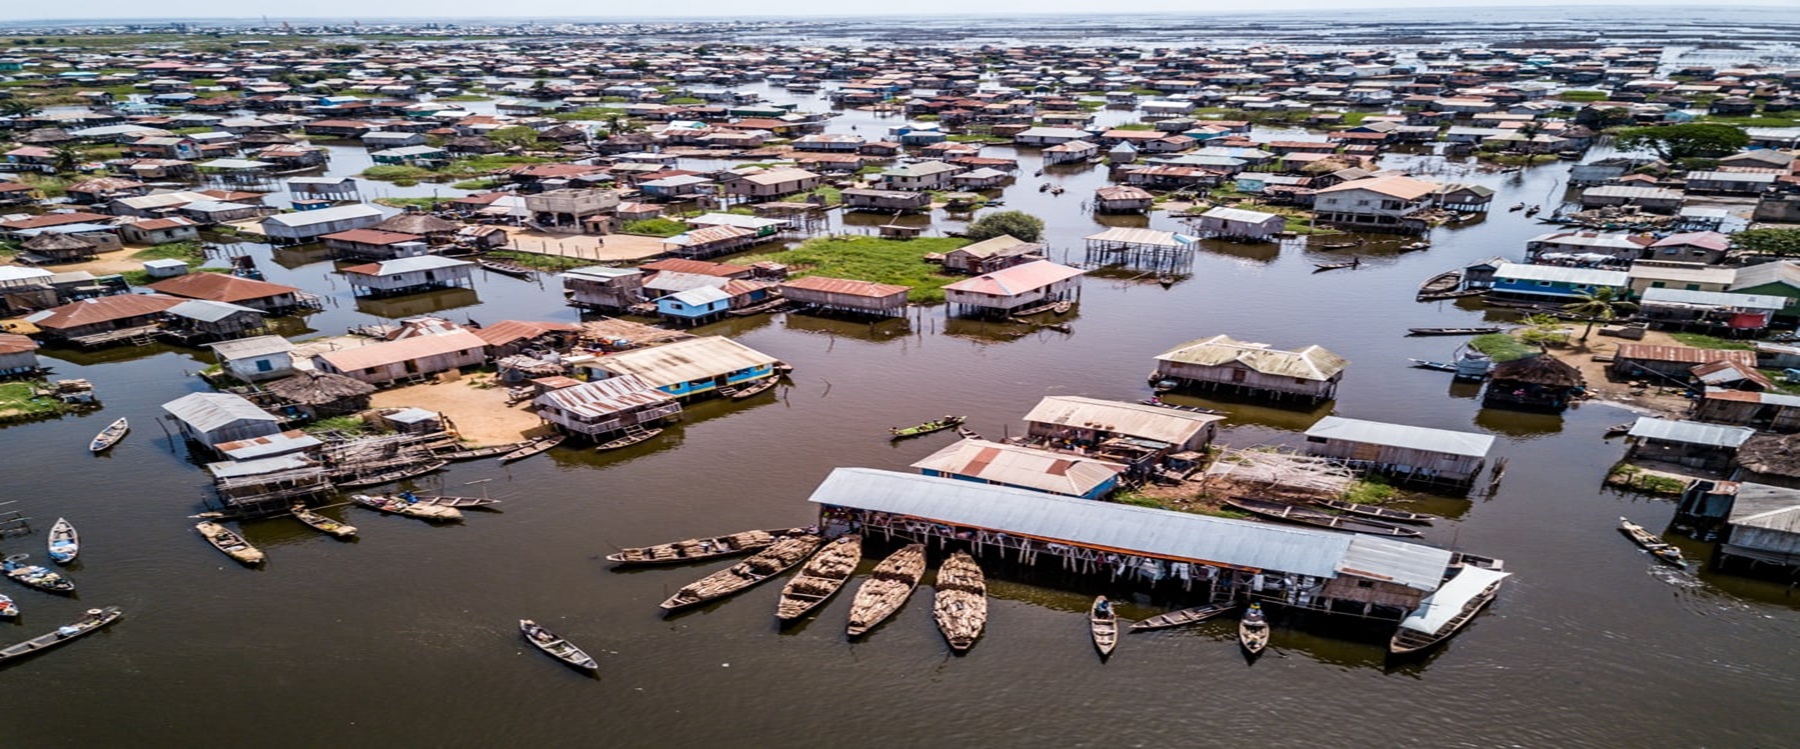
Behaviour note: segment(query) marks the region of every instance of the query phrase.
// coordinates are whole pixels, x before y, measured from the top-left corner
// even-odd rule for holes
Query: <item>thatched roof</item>
[[[1736,461],[1741,467],[1759,474],[1794,477],[1800,477],[1800,434],[1786,435],[1760,434],[1747,439],[1737,450]]]
[[[453,233],[462,228],[458,224],[424,213],[412,213],[408,212],[386,219],[372,228],[377,230],[422,235],[441,233]]]
[[[1497,364],[1492,373],[1492,379],[1539,385],[1548,387],[1571,388],[1585,385],[1585,379],[1577,368],[1546,354],[1517,359]]]
[[[20,245],[23,249],[38,252],[93,250],[97,245],[90,241],[74,235],[54,232],[45,232],[29,238]]]
[[[299,405],[316,406],[334,403],[344,400],[369,396],[377,390],[374,386],[346,376],[314,371],[303,371],[295,375],[268,383],[265,388],[284,400]]]

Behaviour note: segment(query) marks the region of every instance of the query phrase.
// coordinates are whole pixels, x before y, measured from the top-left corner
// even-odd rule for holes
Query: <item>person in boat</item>
[[[1096,613],[1103,616],[1110,616],[1112,613],[1112,605],[1110,600],[1101,600],[1096,606]]]
[[[413,504],[418,502],[418,498],[410,491],[404,491],[398,496],[408,504]]]
[[[1353,258],[1350,265],[1353,269],[1360,267],[1360,258]]]

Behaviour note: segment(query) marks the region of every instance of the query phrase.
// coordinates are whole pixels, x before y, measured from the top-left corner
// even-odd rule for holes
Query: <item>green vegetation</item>
[[[132,259],[143,260],[174,259],[195,262],[205,261],[206,257],[203,249],[197,242],[184,241],[150,247],[133,253]]]
[[[1164,503],[1135,491],[1126,490],[1116,493],[1110,500],[1120,504],[1158,509],[1164,509]]]
[[[398,208],[410,208],[414,207],[430,209],[441,203],[447,202],[448,198],[418,198],[384,197],[375,199],[371,202],[381,205]]]
[[[1595,323],[1610,323],[1620,318],[1622,313],[1628,314],[1636,309],[1638,305],[1620,297],[1613,287],[1601,287],[1589,292],[1580,293],[1577,301],[1562,305],[1561,310],[1586,318],[1586,325],[1580,339],[1586,341]]]
[[[0,382],[0,422],[27,420],[54,416],[71,410],[68,405],[53,397],[41,396],[37,394],[41,382],[30,381]]]
[[[1607,100],[1609,96],[1606,92],[1590,90],[1572,90],[1563,92],[1554,97],[1562,101],[1573,102],[1590,102]]]
[[[308,434],[316,434],[326,432],[339,432],[355,436],[376,432],[366,422],[355,416],[340,416],[318,420],[302,428]]]
[[[1792,116],[1784,114],[1765,114],[1753,116],[1738,116],[1734,117],[1720,116],[1705,116],[1698,118],[1697,123],[1728,125],[1739,127],[1791,127],[1800,126],[1800,116]]]
[[[364,170],[360,176],[372,180],[392,182],[404,186],[424,181],[466,180],[470,178],[484,177],[507,167],[527,164],[544,163],[550,160],[542,157],[491,154],[456,160],[439,169],[428,169],[423,167],[400,165],[374,165]],[[476,187],[460,189],[480,189]]]
[[[1011,210],[987,214],[971,224],[965,234],[970,240],[981,241],[1003,235],[1009,235],[1026,242],[1036,242],[1041,239],[1045,225],[1043,220],[1021,211]]]
[[[1477,158],[1484,162],[1507,166],[1531,166],[1558,161],[1559,157],[1554,154],[1523,154],[1486,151],[1476,153]]]
[[[706,103],[705,100],[694,97],[671,97],[664,102],[671,105],[701,105]]]
[[[1730,237],[1737,248],[1758,254],[1781,256],[1800,256],[1800,229],[1760,228],[1737,232]]]
[[[666,218],[653,218],[623,223],[620,233],[659,237],[672,237],[687,231],[688,227],[682,222]]]
[[[1625,128],[1618,131],[1613,145],[1622,150],[1649,149],[1665,160],[1676,160],[1699,157],[1728,155],[1745,147],[1750,142],[1746,131],[1732,125],[1696,122],[1688,124]]]
[[[1755,350],[1755,345],[1749,342],[1720,338],[1703,334],[1682,332],[1670,332],[1668,336],[1685,345],[1697,348],[1731,350]]]
[[[21,173],[18,180],[30,185],[46,198],[61,197],[66,194],[66,188],[75,181],[67,177],[35,173]]]
[[[1151,131],[1156,128],[1151,123],[1134,122],[1116,125],[1112,129],[1118,130],[1141,131]]]
[[[785,252],[752,256],[734,261],[747,264],[767,260],[787,265],[794,276],[819,275],[862,280],[913,287],[908,299],[918,303],[932,303],[944,301],[942,287],[963,278],[940,273],[942,267],[924,262],[923,256],[930,253],[945,253],[968,244],[969,240],[954,238],[920,238],[907,240],[860,236],[832,236],[811,239],[794,249]]]
[[[839,205],[843,202],[841,190],[827,185],[823,185],[809,192],[792,197],[791,200],[802,202],[807,201],[809,196],[818,195],[825,206]]]
[[[479,94],[468,93],[445,96],[438,96],[434,97],[433,101],[462,102],[487,101],[492,98]]]
[[[992,144],[1003,144],[1012,142],[1009,139],[986,134],[953,134],[945,136],[949,142],[965,143]]]
[[[1355,481],[1343,497],[1347,501],[1362,504],[1382,504],[1392,500],[1396,497],[1397,491],[1393,486],[1374,478],[1367,478]]]
[[[1688,482],[1673,477],[1646,473],[1641,467],[1626,463],[1621,463],[1614,466],[1607,476],[1606,483],[1613,485],[1649,493],[1666,494],[1682,494],[1685,490]]]
[[[1497,362],[1511,361],[1538,354],[1538,350],[1521,342],[1512,336],[1504,333],[1492,333],[1478,336],[1470,341],[1470,347],[1487,355]]]
[[[534,269],[550,271],[558,271],[593,265],[593,261],[582,259],[555,255],[510,251],[492,251],[483,255],[486,257],[511,261]]]

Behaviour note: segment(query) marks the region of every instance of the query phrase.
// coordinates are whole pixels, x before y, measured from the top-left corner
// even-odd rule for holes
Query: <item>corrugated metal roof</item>
[[[905,294],[910,291],[910,287],[900,285],[884,284],[861,280],[836,278],[823,276],[808,276],[784,281],[779,285],[784,289],[797,289],[850,296],[881,298]]]
[[[1623,343],[1614,350],[1614,361],[1637,360],[1690,364],[1702,364],[1718,361],[1733,361],[1754,368],[1756,364],[1756,356],[1754,351],[1728,349],[1705,349],[1687,346]]]
[[[452,268],[473,268],[476,263],[435,255],[422,255],[410,257],[399,258],[343,268],[343,273],[373,276],[397,275],[410,272],[442,270]]]
[[[1271,219],[1282,219],[1285,223],[1285,218],[1279,215],[1243,209],[1220,207],[1215,207],[1202,214],[1200,218],[1206,218],[1245,223],[1260,224]]]
[[[1449,551],[1395,540],[1108,503],[985,484],[863,468],[836,468],[808,499],[814,503],[914,516],[951,524],[996,530],[1043,540],[1112,549],[1143,556],[1333,578],[1344,572],[1385,580],[1427,591],[1436,589],[1451,558]]]
[[[379,217],[383,215],[380,210],[365,204],[354,204],[293,213],[273,215],[264,219],[264,223],[273,223],[292,228],[309,226],[356,218]]]
[[[1495,437],[1488,435],[1330,416],[1326,416],[1305,432],[1305,436],[1403,448],[1445,454],[1479,457],[1485,457],[1491,448]]]
[[[1342,372],[1349,362],[1328,350],[1315,345],[1296,351],[1272,349],[1269,344],[1238,341],[1222,334],[1208,338],[1189,341],[1157,356],[1156,360],[1207,366],[1218,366],[1236,361],[1265,374],[1325,381]]]
[[[723,374],[775,363],[776,359],[728,338],[710,336],[679,341],[646,349],[639,349],[603,357],[592,365],[615,375],[638,375],[654,387],[662,387],[692,381],[709,379]]]
[[[1751,527],[1790,533],[1800,533],[1800,490],[1746,482],[1739,485],[1727,522],[1732,525]]]
[[[305,468],[314,465],[312,461],[301,455],[285,455],[283,456],[251,459],[242,461],[229,461],[210,463],[205,466],[215,479],[224,479],[259,475]]]
[[[206,432],[241,421],[279,422],[278,417],[266,412],[249,400],[237,395],[222,393],[199,392],[187,395],[162,405],[163,409],[196,430]]]
[[[1029,488],[1063,495],[1082,496],[1120,475],[1127,468],[1119,464],[1031,448],[973,439],[963,439],[911,465],[915,468],[977,478],[996,483]]]
[[[1088,241],[1116,243],[1169,248],[1180,246],[1173,233],[1147,229],[1127,228],[1115,227],[1083,238]]]
[[[1728,426],[1687,421],[1669,420],[1650,417],[1639,417],[1630,430],[1628,436],[1718,447],[1737,448],[1755,434],[1755,430],[1748,427]]]
[[[1421,601],[1420,606],[1400,623],[1400,627],[1426,633],[1435,633],[1462,612],[1466,605],[1493,583],[1511,574],[1474,566],[1464,566],[1461,571],[1430,596]]]
[[[701,306],[731,299],[731,295],[717,286],[700,286],[671,294],[668,298],[692,306]]]
[[[218,322],[237,314],[247,312],[262,317],[262,311],[225,302],[217,302],[209,300],[188,300],[170,307],[166,311],[169,315],[205,322]]]
[[[988,294],[1005,297],[1018,295],[1045,288],[1062,281],[1083,275],[1084,271],[1045,260],[1040,260],[1009,267],[944,286],[945,291]]]
[[[1208,425],[1226,419],[1223,415],[1182,411],[1158,406],[1112,401],[1076,396],[1046,396],[1023,418],[1028,422],[1062,425],[1093,429],[1175,445],[1182,445],[1204,430]]]
[[[1603,287],[1626,287],[1629,283],[1629,274],[1623,271],[1616,271],[1571,267],[1513,263],[1509,262],[1499,265],[1494,274],[1496,279],[1513,279],[1525,281],[1544,281]]]
[[[1654,287],[1645,289],[1641,297],[1643,304],[1671,304],[1770,310],[1784,309],[1791,300],[1781,296],[1704,291]]]
[[[487,343],[468,330],[459,329],[437,334],[413,336],[397,340],[380,342],[364,346],[321,353],[316,356],[341,372],[354,372],[364,369],[468,350],[482,351]]]
[[[320,440],[300,430],[290,430],[285,432],[242,440],[221,443],[214,445],[215,449],[234,460],[246,460],[286,454],[306,450],[323,444]]]
[[[558,407],[578,417],[602,418],[626,409],[667,403],[672,399],[635,375],[622,375],[602,380],[592,381],[543,393],[534,400],[539,405],[550,405]]]
[[[603,266],[591,266],[564,271],[561,276],[605,281],[611,279],[636,275],[641,275],[642,271],[636,268],[619,268]]]
[[[295,348],[294,344],[281,336],[263,335],[209,344],[221,361],[292,352]]]

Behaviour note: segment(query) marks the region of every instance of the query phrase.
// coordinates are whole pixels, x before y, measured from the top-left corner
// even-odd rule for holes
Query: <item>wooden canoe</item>
[[[1425,327],[1408,329],[1408,336],[1445,336],[1480,335],[1500,332],[1502,328],[1498,326],[1474,326],[1470,327]]]
[[[519,624],[521,633],[529,643],[567,665],[587,671],[596,671],[599,665],[583,650],[529,619],[520,619]]]
[[[1326,513],[1319,510],[1281,502],[1240,497],[1235,497],[1225,501],[1226,505],[1261,517],[1314,526],[1375,535],[1402,537],[1418,537],[1422,534],[1414,529]]]
[[[1353,262],[1342,262],[1338,263],[1315,263],[1315,272],[1327,271],[1331,270],[1357,267],[1360,264]]]
[[[1090,608],[1089,617],[1089,626],[1092,642],[1102,658],[1108,657],[1116,647],[1118,636],[1117,614],[1112,605],[1103,594],[1095,598]]]
[[[503,455],[498,459],[502,463],[508,463],[530,457],[549,450],[562,443],[566,437],[560,434],[536,439],[525,445]]]
[[[469,508],[481,508],[499,504],[501,500],[483,497],[450,496],[444,495],[416,495],[412,498],[419,504],[442,507]]]
[[[925,546],[919,542],[901,548],[879,563],[868,578],[858,588],[852,603],[846,631],[851,638],[861,636],[894,614],[902,607],[922,578],[926,567]]]
[[[67,643],[98,630],[112,623],[122,616],[122,611],[115,606],[87,610],[82,619],[58,628],[54,631],[0,649],[0,662],[5,662],[39,653]]]
[[[1240,619],[1239,628],[1239,642],[1246,652],[1252,655],[1260,654],[1266,647],[1269,641],[1271,632],[1260,603],[1252,603]]]
[[[398,497],[382,495],[353,494],[351,498],[353,502],[383,512],[397,514],[432,521],[452,521],[461,520],[463,516],[459,510],[451,507],[442,507],[407,501]]]
[[[826,544],[807,561],[800,571],[782,590],[776,616],[783,621],[791,621],[800,617],[823,603],[840,590],[852,575],[861,559],[862,536],[858,535],[846,535]]]
[[[659,605],[666,611],[673,611],[733,595],[763,582],[801,563],[825,541],[822,537],[811,533],[782,536],[753,556],[728,568],[713,573],[682,588]]]
[[[78,535],[73,525],[60,516],[50,530],[47,543],[48,549],[48,555],[55,563],[66,564],[73,561],[79,553],[79,540]]]
[[[934,583],[934,615],[939,629],[953,650],[960,652],[968,650],[983,633],[987,619],[987,598],[984,574],[975,559],[965,552],[959,551],[950,556],[940,567]]]
[[[9,618],[16,617],[20,614],[20,610],[12,599],[4,594],[0,594],[0,617],[4,617]]]
[[[402,466],[377,473],[353,477],[336,481],[336,486],[343,488],[360,488],[380,485],[417,477],[440,470],[449,463],[444,460],[433,460],[422,463]]]
[[[90,452],[97,453],[107,450],[113,446],[124,437],[129,430],[128,419],[120,418],[109,425],[101,431],[91,440],[89,448]]]
[[[1404,523],[1429,524],[1434,520],[1443,519],[1438,516],[1393,509],[1372,505],[1333,500],[1314,500],[1310,504],[1348,514]]]
[[[896,440],[919,436],[956,427],[965,421],[967,417],[959,416],[946,416],[939,419],[908,427],[898,427],[890,428],[891,439]]]
[[[354,526],[329,518],[302,505],[295,505],[290,508],[290,513],[302,523],[319,531],[335,537],[343,538],[356,535],[357,530]]]
[[[461,448],[436,452],[432,455],[436,458],[452,462],[485,458],[503,455],[530,445],[530,440],[508,444],[469,448]]]
[[[262,551],[251,545],[236,533],[216,523],[203,521],[195,525],[196,530],[214,547],[234,559],[246,565],[254,565],[264,562],[266,557]]]
[[[493,272],[521,279],[528,280],[535,277],[535,271],[529,267],[507,260],[484,258],[477,258],[476,262],[480,267]]]
[[[1135,623],[1127,630],[1131,633],[1171,628],[1201,622],[1236,609],[1236,605],[1228,603],[1212,604],[1164,613]]]
[[[729,398],[736,400],[745,400],[775,387],[778,382],[778,376],[768,376],[748,386],[738,389]]]
[[[1662,540],[1661,538],[1624,517],[1620,517],[1619,530],[1635,543],[1663,562],[1679,567],[1686,567],[1686,562],[1679,548]]]
[[[28,556],[24,554],[13,554],[0,561],[0,568],[6,576],[27,587],[43,591],[57,593],[72,593],[76,589],[73,581],[56,572],[42,566],[27,564]]]
[[[681,564],[748,553],[769,547],[780,535],[802,533],[801,529],[778,529],[774,530],[751,530],[714,537],[689,539],[644,547],[626,548],[607,556],[607,560],[623,566],[640,566]]]
[[[1484,607],[1494,600],[1506,574],[1478,568],[1468,568],[1480,571],[1471,573],[1466,570],[1458,575],[1472,574],[1476,576],[1474,584],[1484,586],[1458,605],[1453,601],[1438,605],[1458,606],[1455,614],[1430,631],[1413,628],[1407,625],[1429,627],[1432,621],[1429,617],[1430,606],[1457,581],[1454,577],[1424,602],[1419,610],[1405,618],[1390,640],[1389,650],[1392,655],[1407,655],[1427,649],[1449,638],[1475,617]]]
[[[656,437],[665,431],[661,428],[645,429],[639,428],[635,431],[628,430],[624,435],[596,446],[594,451],[601,452],[619,449],[640,443]]]

